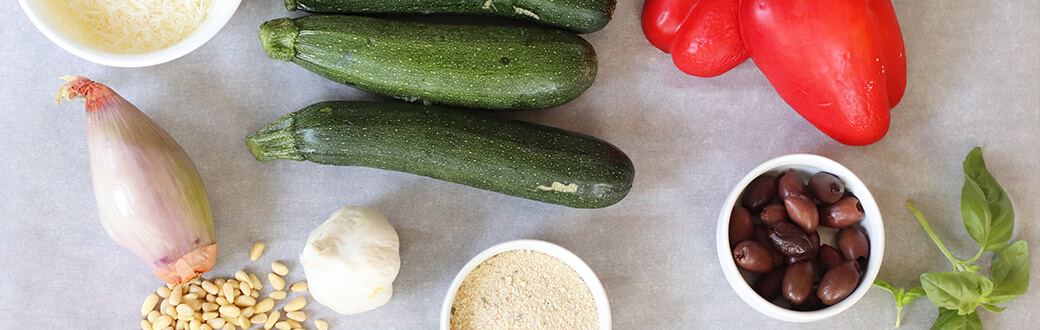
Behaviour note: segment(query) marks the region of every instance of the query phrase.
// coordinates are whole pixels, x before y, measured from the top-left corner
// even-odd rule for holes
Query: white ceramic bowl
[[[716,238],[718,257],[726,279],[739,297],[756,310],[775,319],[792,322],[809,322],[821,320],[837,314],[847,309],[858,301],[869,290],[879,271],[884,252],[884,232],[882,218],[875,199],[860,179],[848,169],[835,161],[821,156],[806,154],[791,154],[772,159],[758,166],[745,176],[730,192],[720,212]],[[858,225],[866,231],[870,245],[870,254],[865,271],[856,290],[840,303],[815,311],[797,311],[778,306],[759,296],[751,287],[752,273],[738,268],[733,258],[729,240],[729,221],[732,210],[742,193],[752,180],[765,173],[779,174],[789,169],[794,169],[809,175],[822,171],[834,174],[844,182],[848,191],[855,195],[861,202],[865,215]],[[821,234],[821,241],[826,242],[831,238]]]
[[[469,261],[460,271],[453,281],[445,297],[442,307],[440,323],[440,329],[445,330],[450,329],[451,310],[457,291],[470,272],[487,259],[504,252],[516,250],[526,250],[544,253],[560,260],[572,268],[583,280],[591,291],[597,310],[599,321],[599,330],[611,330],[611,317],[609,303],[604,289],[598,278],[588,265],[577,256],[564,248],[548,242],[537,240],[515,240],[498,244],[483,251]]]
[[[118,67],[144,67],[164,63],[180,57],[196,49],[216,35],[229,20],[237,9],[241,0],[218,0],[212,1],[210,11],[201,25],[189,36],[177,43],[166,48],[149,52],[130,54],[116,53],[99,50],[80,42],[73,36],[67,35],[56,21],[60,19],[49,11],[45,0],[19,0],[20,5],[33,24],[49,39],[63,49],[79,57],[95,63]]]

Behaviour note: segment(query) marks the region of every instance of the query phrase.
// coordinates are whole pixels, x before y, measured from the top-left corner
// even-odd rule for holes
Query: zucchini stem
[[[290,160],[303,161],[304,157],[296,143],[294,131],[294,118],[292,113],[281,118],[260,130],[248,136],[246,140],[250,151],[258,161],[284,160]]]
[[[282,18],[265,22],[260,26],[259,37],[262,45],[266,53],[270,58],[287,62],[291,61],[296,56],[296,38],[299,34],[299,29],[290,18]]]

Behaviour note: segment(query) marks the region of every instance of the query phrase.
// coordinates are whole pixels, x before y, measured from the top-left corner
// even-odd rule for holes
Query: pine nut
[[[289,271],[287,266],[286,266],[282,263],[276,261],[271,263],[271,267],[274,273],[275,273],[281,276],[285,276],[287,275]]]
[[[186,304],[191,307],[193,311],[196,311],[201,310],[202,304],[203,303],[198,300],[194,299],[190,300],[183,301],[182,304]]]
[[[146,298],[141,308],[141,316],[143,317],[147,316],[150,312],[154,310],[159,300],[159,296],[156,294],[149,294]]]
[[[250,317],[250,323],[253,324],[262,324],[266,323],[267,319],[267,315],[262,313],[254,315],[251,319]]]
[[[143,320],[143,318],[140,323],[141,327],[142,330],[152,330],[152,323],[147,320]]]
[[[289,289],[294,292],[305,292],[308,290],[308,286],[307,282],[303,281],[299,282],[297,282],[291,285]]]
[[[173,323],[173,319],[168,315],[161,315],[152,325],[152,329],[159,330],[157,329],[162,329],[169,326]]]
[[[207,293],[215,295],[219,293],[220,292],[220,288],[216,285],[213,283],[209,281],[204,281],[201,286]]]
[[[280,312],[278,311],[272,311],[268,317],[268,318],[264,326],[264,330],[270,330],[278,321],[280,317]]]
[[[285,304],[284,311],[289,312],[297,311],[305,307],[307,302],[305,298],[301,296],[294,299]]]
[[[201,321],[197,320],[191,320],[190,322],[189,320],[188,326],[189,330],[200,330],[202,325]]]
[[[170,295],[168,299],[169,300],[169,304],[175,306],[180,304],[182,299],[183,293],[179,286],[178,286],[173,289],[172,290]]]
[[[245,329],[248,329],[251,324],[251,321],[246,316],[242,315],[240,315],[237,320],[237,324],[241,327]]]
[[[249,274],[250,281],[254,290],[261,290],[263,287],[262,283],[259,279],[255,274]]]
[[[165,299],[167,299],[170,297],[171,293],[172,290],[165,286],[160,286],[156,291],[157,294],[161,297]]]
[[[194,294],[197,296],[202,296],[206,293],[204,289],[202,288],[200,284],[193,284],[188,287],[188,291],[190,294]]]
[[[241,283],[244,282],[248,285],[251,285],[251,281],[247,273],[243,270],[238,270],[234,275],[235,279]]]
[[[222,318],[224,319],[226,324],[229,324],[234,326],[238,326],[238,320],[237,316],[235,317],[223,316]]]
[[[290,312],[286,313],[287,318],[301,322],[304,322],[307,318],[307,316],[305,312],[301,311],[293,311],[295,312]]]
[[[250,259],[251,261],[255,261],[259,258],[263,251],[265,247],[265,243],[258,241],[253,246],[250,252]]]
[[[255,313],[255,311],[254,307],[250,306],[242,309],[242,315],[246,316],[248,318],[252,317]]]
[[[226,280],[221,278],[216,280],[215,279],[214,283],[218,288],[223,286],[222,285],[226,282]]]
[[[235,306],[231,305],[224,305],[226,306],[221,306],[219,309],[220,314],[222,315],[231,317],[235,317],[239,316],[241,312],[239,308]]]
[[[295,329],[301,328],[302,326],[302,324],[301,323],[297,321],[292,319],[289,319],[284,322],[287,322],[290,326],[290,328]]]
[[[169,316],[172,318],[176,319],[177,315],[177,313],[175,307],[176,306],[167,306],[165,310],[163,312],[164,314]]]
[[[182,295],[182,302],[189,300],[197,300],[199,297],[199,295],[195,293],[190,293]]]
[[[234,325],[229,323],[225,323],[223,327],[222,326],[222,330],[235,330],[235,326]]]
[[[226,282],[223,286],[222,291],[224,298],[228,301],[234,301],[235,297],[235,286],[230,282]]]
[[[250,281],[246,281],[244,282],[240,282],[239,288],[243,295],[246,296],[251,296],[252,292],[251,286],[250,285]]]
[[[206,323],[215,329],[222,328],[225,324],[225,320],[222,318],[213,318],[215,319],[208,320]]]
[[[251,292],[250,296],[255,299],[259,298],[259,291],[255,290]]]
[[[322,320],[316,320],[315,319],[314,324],[317,329],[318,330],[328,330],[328,323]]]
[[[202,320],[204,321],[208,321],[216,318],[220,315],[219,314],[218,312],[214,312],[210,311],[212,312],[207,312],[202,314]]]
[[[184,318],[193,316],[194,312],[194,311],[189,305],[185,304],[181,303],[183,304],[177,305],[176,310],[179,317],[180,318]]]
[[[200,330],[213,330],[213,328],[209,325],[204,323],[204,324],[201,325]]]
[[[205,300],[210,303],[215,303],[216,301],[216,296],[212,294],[207,294]]]
[[[269,273],[268,275],[268,279],[274,289],[279,291],[284,289],[285,285],[285,283],[283,279],[278,275],[274,273]]]
[[[281,300],[286,298],[288,294],[284,291],[274,291],[269,294],[269,297],[275,300]]]
[[[226,297],[221,296],[217,298],[216,299],[215,303],[219,305],[217,306],[223,306],[232,304],[225,298]]]
[[[188,322],[189,321],[181,319],[176,321],[175,326],[174,328],[177,330],[188,330],[186,329]]]
[[[291,330],[291,326],[288,322],[284,321],[280,321],[275,323],[274,327],[281,330]]]
[[[255,313],[265,313],[273,309],[274,305],[274,300],[271,298],[261,300],[254,305],[254,309]]]
[[[154,323],[159,316],[161,316],[161,313],[158,311],[154,311],[153,309],[147,316],[147,320],[150,322]]]
[[[250,296],[238,296],[235,300],[234,304],[240,307],[254,306],[257,302]]]

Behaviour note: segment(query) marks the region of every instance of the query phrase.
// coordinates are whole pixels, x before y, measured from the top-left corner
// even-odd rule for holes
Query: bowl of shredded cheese
[[[81,58],[100,64],[118,67],[141,67],[164,63],[180,57],[196,49],[213,37],[226,24],[237,9],[241,0],[19,0],[21,7],[36,27],[49,39],[60,47]]]

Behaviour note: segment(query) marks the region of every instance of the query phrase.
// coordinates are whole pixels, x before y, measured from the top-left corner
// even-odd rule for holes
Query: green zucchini
[[[358,14],[362,13],[397,14],[452,14],[494,16],[525,20],[571,30],[580,33],[590,33],[602,29],[611,19],[616,6],[616,0],[401,0],[285,0],[286,9],[291,11],[300,10],[319,13],[341,13]]]
[[[320,164],[369,167],[411,173],[538,201],[580,208],[600,208],[615,204],[626,196],[631,187],[634,171],[631,161],[621,150],[602,140],[586,135],[526,122],[486,116],[445,107],[400,103],[339,101],[317,103],[283,117],[247,137],[248,148],[258,161],[281,160],[311,161]]]
[[[373,93],[413,101],[474,108],[519,110],[554,107],[575,99],[592,85],[597,71],[597,59],[592,46],[575,34],[560,30],[532,27],[512,27],[413,23],[346,15],[313,15],[295,19],[276,19],[263,23],[260,30],[260,38],[267,55],[274,59],[289,61],[325,77]]]

